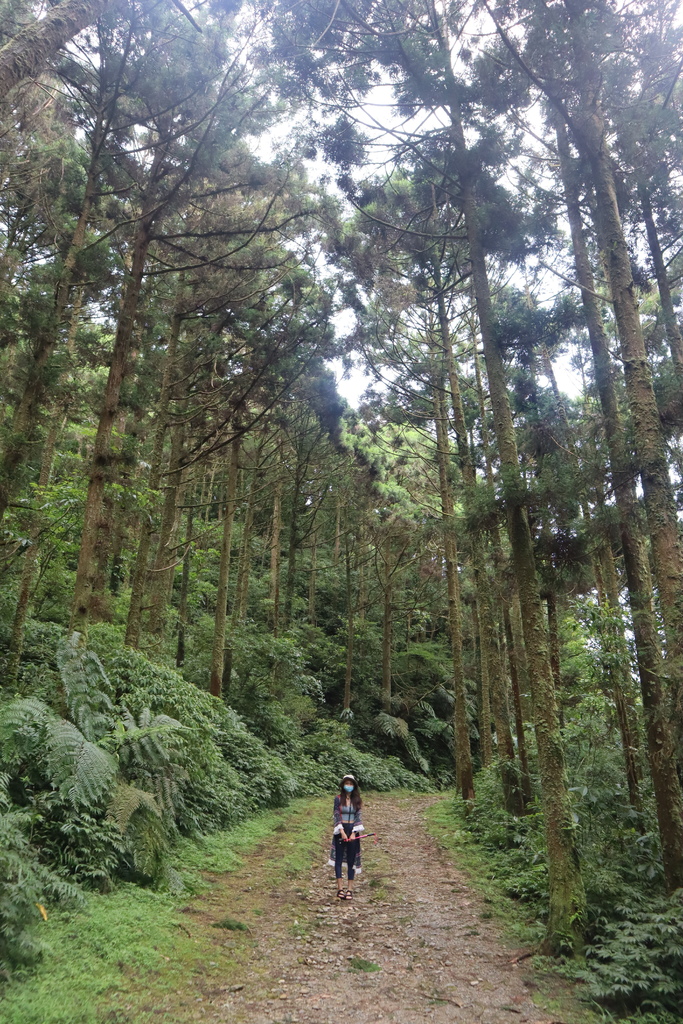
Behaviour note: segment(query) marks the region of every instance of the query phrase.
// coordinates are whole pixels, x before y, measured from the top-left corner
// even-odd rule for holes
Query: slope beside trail
[[[555,1024],[554,1018],[531,1001],[535,986],[527,964],[516,961],[516,951],[504,945],[486,907],[425,828],[424,810],[436,797],[369,795],[363,805],[367,830],[380,833],[381,842],[365,841],[363,870],[353,903],[335,898],[331,868],[323,868],[329,847],[329,829],[320,840],[320,856],[307,877],[286,878],[277,874],[277,842],[283,842],[283,833],[266,841],[235,875],[212,878],[214,890],[183,909],[189,932],[213,922],[217,952],[211,979],[199,976],[173,1007],[159,1008],[167,1021],[221,1021],[230,1024],[380,1024],[416,1024],[426,1020],[438,1024]],[[216,984],[216,970],[220,955],[236,954],[241,943],[242,955],[232,960],[229,984]],[[232,933],[214,926],[223,914],[244,922],[249,917],[248,933]],[[282,827],[287,841],[296,835],[296,822]],[[262,900],[256,919],[248,914],[255,898]],[[563,1021],[571,1020],[569,1012],[559,1011]]]

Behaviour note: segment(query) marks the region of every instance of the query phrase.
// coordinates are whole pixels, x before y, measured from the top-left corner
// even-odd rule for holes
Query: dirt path
[[[309,878],[281,879],[272,876],[273,841],[263,845],[242,870],[225,882],[216,876],[213,892],[185,909],[189,925],[199,926],[228,914],[245,921],[254,896],[266,897],[260,916],[249,921],[249,933],[214,930],[216,946],[224,956],[235,950],[230,975],[234,983],[224,987],[201,977],[179,1016],[167,1012],[166,1021],[213,1020],[234,1024],[333,1024],[349,1019],[355,1024],[418,1024],[425,1020],[439,1024],[550,1024],[552,1018],[532,1003],[531,992],[535,987],[524,963],[513,963],[515,951],[505,947],[485,908],[424,828],[424,808],[435,798],[370,796],[365,800],[364,815],[368,831],[378,831],[382,841],[375,846],[369,838],[364,849],[364,868],[353,903],[335,899],[331,868],[323,869],[329,846],[329,833],[321,841],[319,861],[311,869]]]

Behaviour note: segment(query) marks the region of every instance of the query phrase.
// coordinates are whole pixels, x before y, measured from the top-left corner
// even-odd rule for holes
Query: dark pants
[[[355,839],[351,841],[343,841],[339,833],[335,837],[335,872],[337,880],[342,877],[342,866],[345,858],[347,862],[348,878],[350,882],[354,879],[355,872],[354,865],[357,854],[359,840]],[[347,836],[351,836],[353,826],[350,824],[343,824],[344,831]]]

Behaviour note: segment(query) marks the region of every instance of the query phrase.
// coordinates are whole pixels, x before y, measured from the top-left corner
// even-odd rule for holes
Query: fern
[[[436,713],[432,705],[428,701],[424,700],[420,700],[415,704],[414,709],[419,710],[426,714],[428,718],[436,719]]]
[[[111,700],[112,688],[100,661],[95,653],[81,647],[81,635],[75,632],[59,645],[56,658],[65,692],[66,702],[70,719],[76,724],[87,740],[94,741],[102,738],[112,727],[114,707]]]
[[[39,907],[50,900],[82,901],[82,897],[76,887],[61,879],[42,864],[35,849],[31,847],[26,834],[31,826],[32,816],[29,812],[12,809],[7,793],[8,776],[0,775],[0,968],[31,964],[41,953],[42,945],[35,935],[35,929],[42,924]]]
[[[59,788],[61,794],[75,807],[79,805],[90,806],[97,803],[111,791],[118,769],[116,759],[101,747],[87,740],[76,726],[66,720],[55,719],[46,723],[46,736],[47,766],[52,784]]]
[[[124,705],[122,712],[121,727],[117,732],[119,743],[119,756],[123,765],[135,762],[161,766],[166,764],[171,760],[173,741],[179,732],[185,731],[181,723],[167,715],[160,714],[153,717],[148,707],[142,710],[137,721]]]
[[[407,750],[413,760],[426,775],[429,771],[429,763],[421,752],[416,738],[410,733],[404,742]]]
[[[166,829],[161,819],[158,815],[151,812],[145,807],[140,807],[138,813],[133,814],[129,822],[126,834],[135,870],[146,877],[157,880],[162,877],[166,868],[166,858],[169,847]]]
[[[416,739],[410,732],[406,719],[390,715],[382,710],[378,715],[376,720],[382,732],[393,739],[398,739],[402,741],[409,755],[425,774],[429,771],[429,764],[422,754]]]
[[[17,767],[43,745],[45,725],[49,720],[57,720],[55,715],[45,703],[37,698],[18,698],[5,705],[0,712],[0,755],[6,767]]]
[[[382,733],[393,739],[400,739],[404,741],[408,738],[409,732],[409,728],[408,724],[404,719],[390,715],[382,710],[377,716],[376,720]]]
[[[133,815],[141,809],[145,809],[159,817],[161,816],[160,808],[152,795],[146,791],[124,782],[119,782],[114,791],[107,809],[107,816],[115,822],[121,833],[126,833]]]

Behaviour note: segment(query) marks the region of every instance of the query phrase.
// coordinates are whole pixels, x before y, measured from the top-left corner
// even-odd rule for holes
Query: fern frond
[[[57,653],[57,662],[64,687],[69,715],[88,741],[97,741],[111,728],[112,722],[113,705],[111,700],[112,688],[97,654],[80,646],[80,634],[74,633],[60,644]]]
[[[416,738],[410,733],[405,739],[405,746],[412,759],[418,764],[422,771],[426,774],[429,772],[429,764],[421,752]]]
[[[421,700],[414,706],[424,712],[428,717],[432,718],[436,718],[436,713],[432,705],[427,701]]]
[[[43,701],[34,697],[16,698],[0,710],[0,756],[6,765],[18,763],[43,745],[44,731],[48,723],[57,721],[55,714]]]
[[[165,858],[168,850],[168,843],[166,831],[162,820],[155,815],[143,812],[132,816],[127,832],[127,836],[136,869],[143,874],[155,879],[159,877],[163,871]]]
[[[119,733],[120,739],[119,752],[122,764],[126,765],[136,763],[144,766],[148,770],[165,766],[170,762],[173,752],[173,741],[178,733],[185,731],[185,727],[178,721],[164,714],[152,717],[150,710],[146,708],[139,714],[137,723],[125,706],[121,711],[124,728],[123,733]]]
[[[122,834],[126,832],[133,816],[137,811],[143,808],[160,817],[161,812],[157,803],[152,794],[127,783],[119,782],[115,789],[107,809],[107,817],[114,821]]]
[[[57,718],[48,724],[46,731],[47,760],[51,781],[74,806],[98,803],[111,789],[118,769],[117,759],[100,747],[86,739],[73,723]]]
[[[409,734],[409,730],[408,723],[403,719],[388,714],[387,712],[381,711],[377,716],[376,720],[379,727],[383,733],[391,738],[404,740],[405,741]]]

